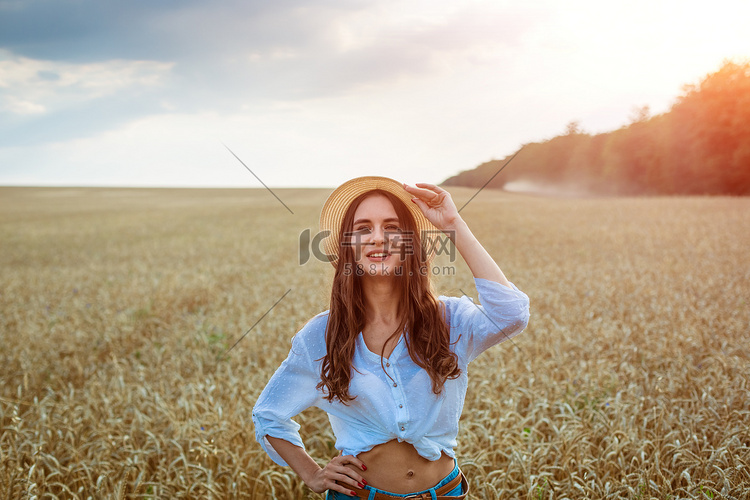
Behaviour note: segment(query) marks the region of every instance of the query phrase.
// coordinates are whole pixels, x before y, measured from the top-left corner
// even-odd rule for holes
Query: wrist
[[[318,475],[322,472],[322,468],[314,462],[307,467],[306,467],[298,473],[300,477],[305,484],[312,489],[316,489],[315,488],[317,481]]]
[[[455,243],[456,239],[459,234],[465,234],[470,232],[468,226],[464,220],[459,216],[453,221],[449,224],[446,225],[440,230],[444,233]]]

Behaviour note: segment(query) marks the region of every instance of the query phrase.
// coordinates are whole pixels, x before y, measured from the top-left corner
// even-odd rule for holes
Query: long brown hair
[[[456,379],[461,372],[458,366],[457,357],[450,349],[450,335],[449,328],[443,317],[442,305],[432,291],[429,276],[429,268],[412,215],[400,199],[390,193],[380,190],[373,190],[361,195],[352,202],[344,215],[339,234],[339,253],[333,282],[329,316],[326,331],[326,354],[323,358],[319,388],[325,388],[326,399],[332,402],[336,398],[345,404],[354,399],[349,393],[353,358],[357,336],[365,327],[365,305],[361,274],[356,272],[357,266],[353,247],[347,244],[345,236],[352,233],[355,211],[364,199],[375,194],[382,195],[390,200],[400,222],[402,231],[411,238],[410,246],[413,251],[406,252],[400,264],[402,268],[394,274],[400,286],[401,299],[399,309],[400,324],[384,345],[381,359],[388,341],[406,331],[405,340],[411,359],[429,374],[434,394],[441,394],[446,379]]]

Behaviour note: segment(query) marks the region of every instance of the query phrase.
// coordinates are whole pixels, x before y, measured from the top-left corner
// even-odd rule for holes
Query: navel
[[[413,470],[409,470],[407,473],[407,477],[408,479],[412,479],[414,475],[414,471]]]

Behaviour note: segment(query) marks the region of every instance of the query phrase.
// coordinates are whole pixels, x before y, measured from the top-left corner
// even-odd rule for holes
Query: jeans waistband
[[[416,495],[426,493],[434,493],[436,489],[440,488],[454,479],[459,475],[460,471],[458,467],[456,459],[454,459],[454,469],[438,483],[429,489],[411,493],[401,494],[391,492],[371,487],[368,484],[364,489],[370,492],[372,498],[376,492],[396,497],[406,498],[412,495]],[[343,500],[341,499],[351,500],[353,497],[337,492],[328,490],[326,497],[326,500]]]

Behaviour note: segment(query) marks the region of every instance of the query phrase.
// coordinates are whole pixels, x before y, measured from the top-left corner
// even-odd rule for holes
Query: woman
[[[259,443],[276,463],[290,466],[314,492],[328,491],[327,498],[464,498],[469,488],[456,463],[455,452],[458,424],[467,388],[467,364],[484,350],[523,331],[529,319],[528,297],[511,284],[459,215],[448,192],[431,184],[406,185],[383,177],[362,177],[346,182],[332,193],[321,211],[321,231],[332,231],[325,243],[335,270],[330,309],[312,318],[295,337],[288,357],[274,374],[253,408],[253,418]],[[476,305],[467,297],[434,297],[429,284],[429,261],[438,229],[450,237],[472,272],[483,307]],[[322,468],[306,453],[293,416],[313,405],[327,411],[340,453]],[[433,238],[422,238],[431,230]]]

